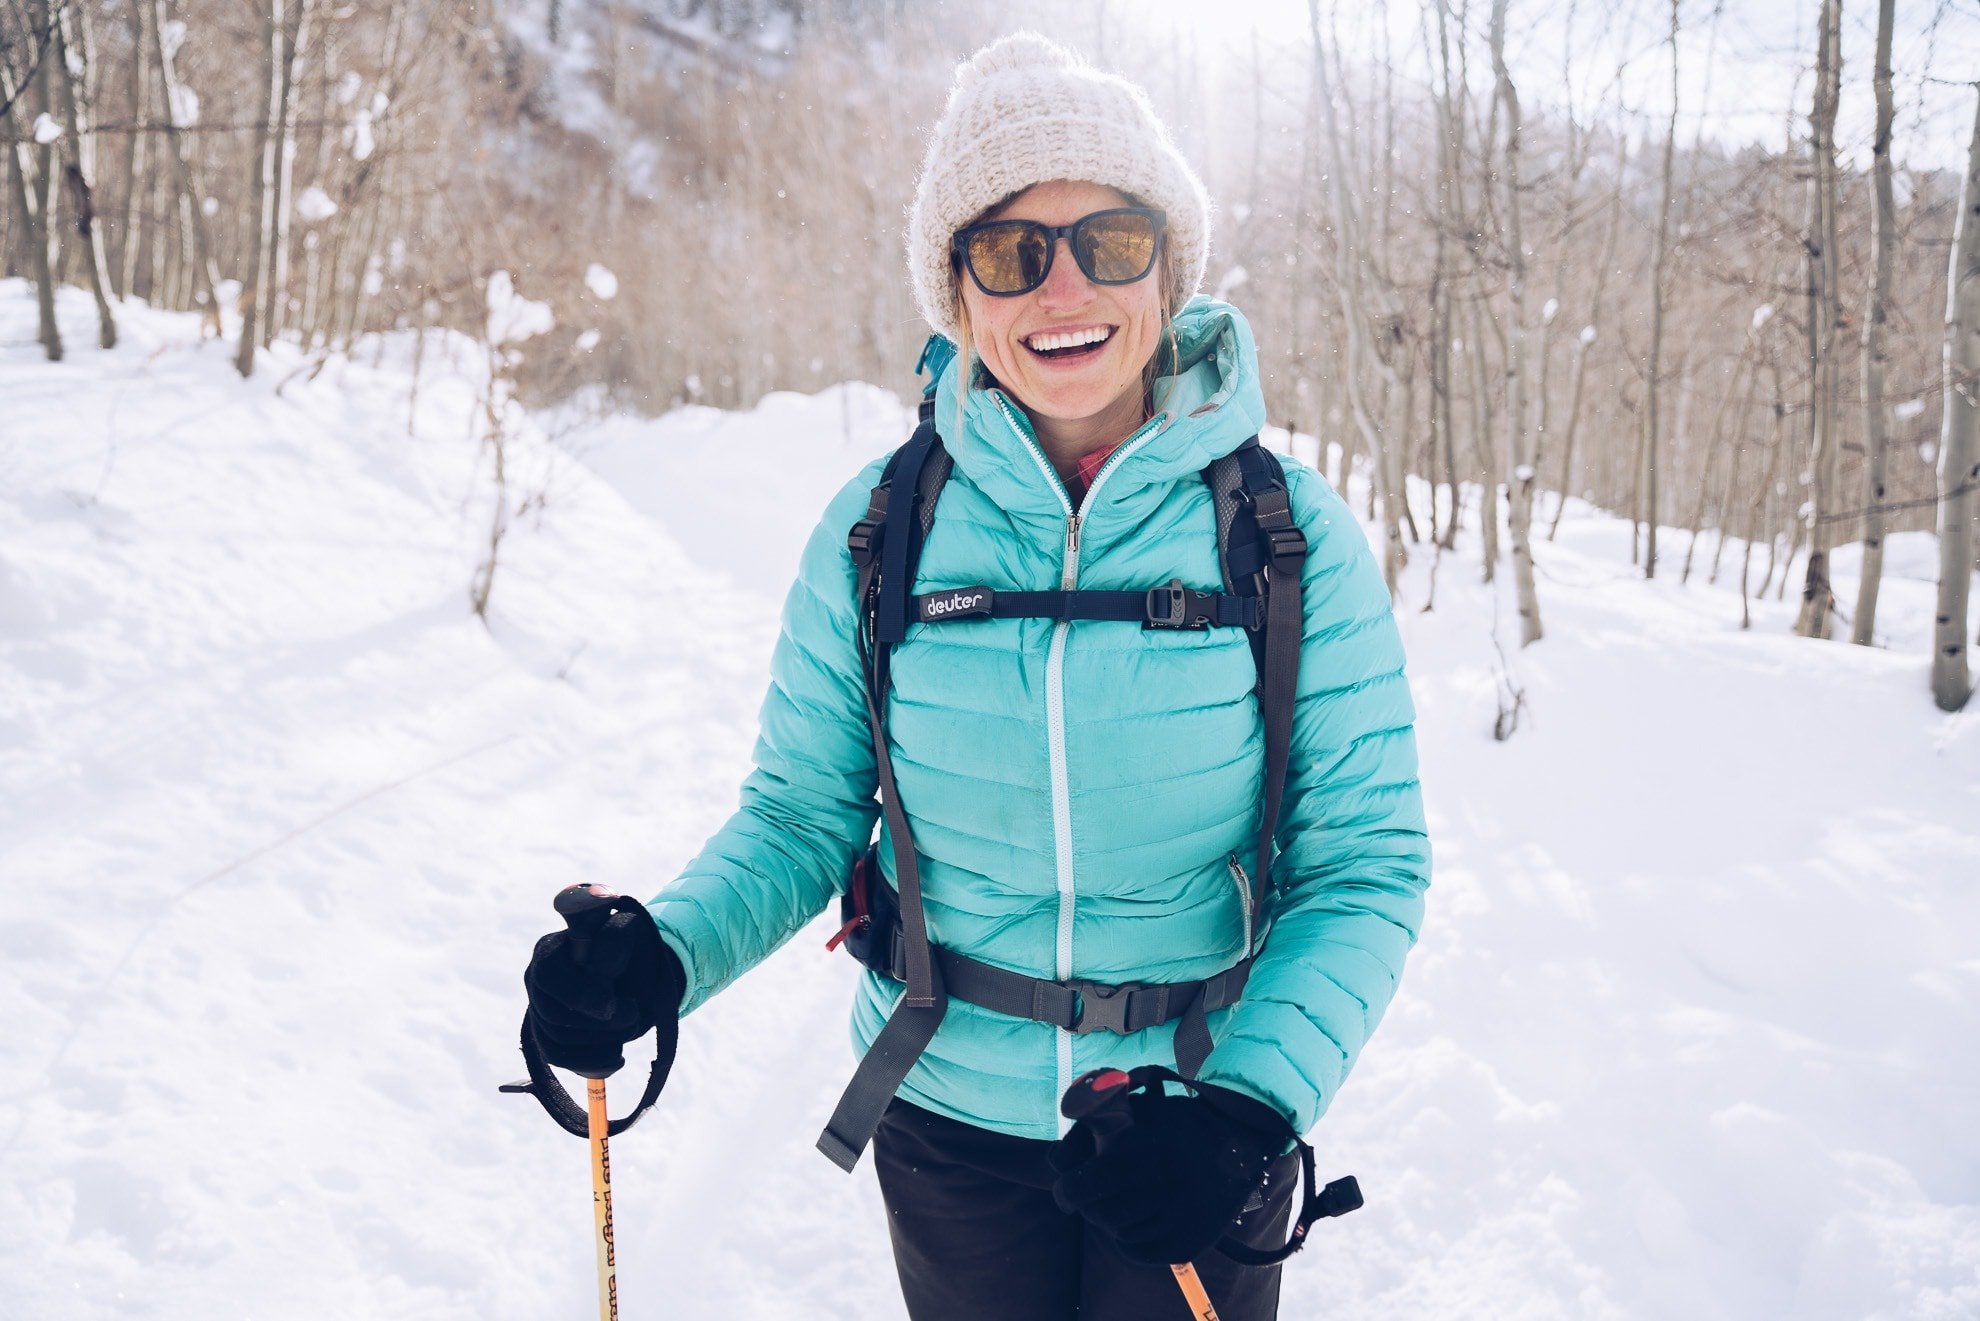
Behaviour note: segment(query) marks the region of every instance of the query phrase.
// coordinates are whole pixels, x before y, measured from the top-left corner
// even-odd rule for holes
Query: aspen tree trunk
[[[1492,430],[1484,351],[1484,326],[1479,300],[1473,299],[1467,305],[1470,320],[1466,343],[1471,382],[1474,451],[1481,495],[1481,529],[1483,541],[1483,582],[1495,582],[1500,553],[1499,528],[1499,489],[1494,470],[1487,456],[1487,439]]]
[[[1659,520],[1658,463],[1659,382],[1666,294],[1665,275],[1668,261],[1669,221],[1672,194],[1675,136],[1678,107],[1678,0],[1672,0],[1669,30],[1672,104],[1664,147],[1658,220],[1652,259],[1652,310],[1642,445],[1644,493],[1643,506],[1647,537],[1643,565],[1645,579],[1654,579],[1657,565],[1657,536]]]
[[[1344,177],[1348,162],[1343,146],[1320,27],[1318,0],[1307,0],[1314,51],[1314,77],[1319,80],[1319,102],[1330,147],[1336,227],[1336,275],[1349,351],[1343,368],[1351,408],[1359,430],[1369,449],[1372,472],[1379,491],[1385,535],[1383,562],[1385,579],[1392,596],[1397,591],[1399,573],[1404,561],[1397,493],[1387,488],[1392,470],[1386,454],[1386,441],[1366,399],[1363,387],[1363,371],[1375,369],[1377,355],[1370,350],[1367,325],[1363,318],[1364,290],[1374,282],[1361,279],[1363,256],[1359,246],[1358,213]],[[1375,318],[1380,326],[1394,326],[1398,320],[1384,305]]]
[[[1840,82],[1840,0],[1822,0],[1815,87],[1811,115],[1813,154],[1808,201],[1808,281],[1811,438],[1809,460],[1811,482],[1804,527],[1810,550],[1795,633],[1820,639],[1830,636],[1832,592],[1827,561],[1837,524],[1831,517],[1838,480],[1837,414],[1839,374],[1835,343],[1839,309],[1837,303],[1837,175],[1834,133]]]
[[[1932,672],[1933,697],[1941,710],[1962,709],[1972,693],[1966,650],[1968,605],[1974,562],[1973,523],[1980,477],[1980,98],[1976,98],[1976,115],[1949,267],[1944,351],[1944,407],[1938,459],[1938,533],[1940,558]]]
[[[1524,391],[1526,368],[1525,260],[1523,242],[1519,171],[1521,122],[1519,101],[1504,55],[1507,0],[1493,0],[1490,42],[1497,83],[1496,94],[1506,116],[1502,154],[1509,303],[1508,338],[1505,365],[1506,424],[1505,473],[1508,489],[1508,523],[1522,645],[1530,645],[1543,635],[1534,577],[1531,543],[1532,510],[1536,475],[1528,429]]]
[[[1696,497],[1689,523],[1690,537],[1680,579],[1681,584],[1687,583],[1693,564],[1698,541],[1704,522],[1704,513],[1714,486],[1712,479],[1717,467],[1724,422],[1746,369],[1746,353],[1742,350],[1714,413],[1706,439],[1697,485]],[[1722,520],[1718,529],[1721,545],[1724,539],[1725,531]]]
[[[154,224],[147,214],[148,207],[139,205],[140,195],[149,189],[147,162],[150,134],[142,127],[150,108],[150,61],[145,57],[149,39],[145,32],[149,6],[138,2],[129,6],[132,38],[130,117],[136,127],[130,135],[124,194],[124,222],[120,230],[120,293],[128,297],[136,296],[137,276],[142,262],[143,240]]]
[[[32,130],[34,119],[27,95],[28,88],[15,80],[10,63],[0,58],[0,98],[8,107],[9,130],[14,142],[9,180],[25,238],[31,276],[36,288],[39,324],[38,338],[49,361],[61,361],[63,346],[55,314],[56,235],[47,205],[48,195],[44,187]],[[53,38],[45,27],[34,33],[44,66],[48,57],[40,43]]]
[[[1867,493],[1861,574],[1852,634],[1853,643],[1869,646],[1873,641],[1884,551],[1884,518],[1881,507],[1886,498],[1887,440],[1885,413],[1885,372],[1888,356],[1884,341],[1895,241],[1891,148],[1893,109],[1891,58],[1895,0],[1880,0],[1873,84],[1877,114],[1873,151],[1874,209],[1872,219],[1872,275],[1862,331],[1861,389],[1867,469]]]
[[[1445,549],[1454,549],[1462,515],[1462,495],[1457,473],[1451,347],[1455,329],[1452,288],[1453,268],[1449,258],[1450,236],[1461,223],[1463,188],[1458,158],[1462,123],[1454,108],[1447,0],[1434,0],[1437,27],[1438,75],[1432,91],[1437,110],[1437,210],[1432,284],[1431,407],[1431,463],[1426,472],[1434,473],[1440,447],[1448,502],[1447,522],[1438,543]],[[1428,46],[1427,10],[1425,40]]]
[[[1739,488],[1740,476],[1747,449],[1748,424],[1757,403],[1759,372],[1757,364],[1748,371],[1746,394],[1737,417],[1738,430],[1733,442],[1731,470],[1727,483],[1716,505],[1715,520],[1720,532],[1709,569],[1708,582],[1714,584],[1718,581],[1725,542],[1730,531],[1732,501]],[[1752,532],[1750,525],[1746,530],[1749,545]]]
[[[138,0],[151,6],[152,48],[162,104],[163,123],[179,192],[181,221],[186,230],[185,241],[189,243],[195,302],[200,302],[203,319],[214,334],[220,334],[220,312],[215,288],[219,281],[206,231],[202,191],[191,155],[191,144],[178,122],[179,89],[172,58],[164,48],[165,0]]]
[[[252,244],[242,267],[244,276],[239,297],[241,326],[235,364],[242,377],[251,377],[260,334],[260,309],[273,255],[274,210],[282,76],[283,28],[282,0],[265,0],[261,12],[264,63],[262,79],[263,113],[258,124],[248,206],[242,230]]]
[[[99,347],[112,349],[117,341],[117,327],[108,294],[112,282],[102,230],[96,223],[94,188],[97,144],[90,112],[87,83],[91,49],[83,14],[76,5],[64,4],[54,18],[50,62],[59,92],[65,131],[62,146],[72,198],[73,217],[82,246],[84,267],[99,316]]]
[[[1623,179],[1627,158],[1627,137],[1618,132],[1615,171],[1615,186],[1590,303],[1590,318],[1578,336],[1573,361],[1559,486],[1562,496],[1549,528],[1548,540],[1555,540],[1567,494],[1571,488],[1573,453],[1579,426],[1586,371],[1586,358],[1598,335],[1596,320],[1601,314],[1608,277],[1613,266],[1622,213]]]
[[[296,129],[301,99],[296,88],[296,79],[308,38],[312,7],[311,0],[288,0],[288,22],[283,41],[282,77],[279,101],[276,194],[274,206],[273,256],[267,297],[263,300],[262,339],[264,347],[286,328],[289,320],[290,228],[293,211],[293,188]]]

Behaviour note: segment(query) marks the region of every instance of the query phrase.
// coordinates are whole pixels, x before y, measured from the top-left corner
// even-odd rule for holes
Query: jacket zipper
[[[1236,854],[1232,852],[1227,859],[1227,866],[1237,889],[1243,920],[1243,943],[1241,957],[1249,957],[1252,951],[1253,931],[1253,918],[1250,880]]]
[[[1063,666],[1070,621],[1055,623],[1048,653],[1046,696],[1058,907],[1055,969],[1059,981],[1073,977],[1073,932],[1076,886],[1073,864],[1069,782],[1065,741]],[[1095,476],[1078,509],[1074,508],[1064,485],[1026,425],[1021,424],[1001,391],[991,392],[1009,428],[1039,466],[1049,488],[1058,496],[1066,517],[1066,539],[1059,590],[1076,590],[1082,520],[1101,484],[1122,459],[1160,430],[1159,414],[1109,456]],[[1057,1030],[1057,1096],[1062,1096],[1072,1084],[1072,1032]],[[1062,1137],[1071,1123],[1061,1114],[1056,1118]]]

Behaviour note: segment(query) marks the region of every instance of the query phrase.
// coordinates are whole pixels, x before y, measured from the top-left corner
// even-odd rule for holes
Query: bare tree
[[[1838,487],[1838,423],[1839,377],[1836,344],[1839,307],[1837,287],[1837,171],[1834,133],[1840,85],[1840,0],[1822,0],[1815,84],[1811,114],[1812,145],[1807,232],[1810,451],[1809,458],[1810,488],[1804,523],[1810,549],[1795,632],[1805,637],[1829,637],[1833,599],[1828,556],[1836,538],[1837,521],[1831,517]]]
[[[51,216],[50,151],[46,145],[36,146],[40,126],[48,122],[47,67],[52,57],[55,35],[47,20],[45,0],[40,0],[32,13],[24,14],[29,62],[26,71],[17,74],[0,48],[0,96],[7,106],[14,146],[10,183],[29,251],[30,267],[37,295],[40,342],[49,361],[62,360],[63,346],[55,311],[55,273],[59,264],[59,232]],[[29,88],[36,90],[39,114],[30,117]]]
[[[123,222],[119,229],[119,293],[135,298],[143,244],[140,237],[150,226],[145,207],[140,205],[141,188],[148,179],[147,162],[150,133],[135,130],[128,135],[123,192]],[[150,5],[135,3],[128,6],[134,60],[127,82],[130,88],[129,117],[133,124],[141,126],[149,110],[151,63],[146,56],[149,46],[147,27]]]
[[[107,296],[112,280],[102,231],[96,222],[95,184],[96,140],[88,92],[88,72],[92,62],[90,37],[84,13],[78,5],[64,3],[52,16],[51,35],[53,44],[49,63],[59,94],[65,129],[62,143],[66,177],[70,184],[72,218],[81,241],[85,272],[99,315],[99,345],[106,350],[117,343],[117,325]]]
[[[1974,562],[1973,526],[1976,488],[1980,488],[1980,100],[1977,96],[1974,129],[1961,194],[1948,277],[1944,348],[1944,409],[1938,458],[1939,502],[1938,526],[1940,559],[1932,673],[1934,700],[1943,711],[1962,709],[1972,692],[1966,652],[1967,613]]]
[[[239,297],[241,327],[235,364],[242,377],[251,376],[261,328],[260,311],[265,286],[269,283],[273,258],[278,162],[281,152],[280,133],[285,34],[282,0],[264,0],[261,12],[264,62],[263,69],[264,111],[256,126],[256,143],[244,228],[251,244],[243,265],[244,277]]]
[[[192,155],[192,144],[180,121],[180,107],[188,102],[176,75],[173,52],[168,47],[165,0],[137,0],[152,5],[152,20],[149,26],[162,106],[162,120],[177,184],[181,220],[191,239],[194,296],[212,333],[219,334],[220,323],[216,289],[218,276],[205,221],[204,193]]]
[[[273,247],[267,294],[263,300],[262,325],[264,346],[287,326],[289,305],[290,224],[294,209],[294,169],[300,100],[295,83],[308,41],[313,8],[312,0],[288,0],[287,21],[283,34],[276,159]]]
[[[1505,479],[1508,485],[1508,525],[1523,646],[1539,640],[1543,633],[1535,586],[1531,542],[1532,511],[1536,479],[1525,397],[1526,322],[1525,301],[1526,263],[1524,255],[1520,187],[1521,112],[1518,97],[1504,55],[1507,0],[1494,0],[1491,16],[1490,39],[1497,97],[1505,115],[1502,155],[1505,240],[1509,296],[1508,341],[1504,364],[1506,409]]]
[[[1405,557],[1401,539],[1400,491],[1391,485],[1395,470],[1385,437],[1364,391],[1364,374],[1383,373],[1386,379],[1394,374],[1370,344],[1370,318],[1386,335],[1400,324],[1400,314],[1381,282],[1366,271],[1359,244],[1360,214],[1346,179],[1349,164],[1330,80],[1320,24],[1318,0],[1309,0],[1308,9],[1314,56],[1313,68],[1317,95],[1330,152],[1330,176],[1334,206],[1336,280],[1349,349],[1344,369],[1351,410],[1368,449],[1385,530],[1384,573],[1392,595]],[[1378,303],[1371,318],[1368,303]]]
[[[1885,379],[1888,357],[1884,342],[1896,239],[1891,159],[1893,108],[1891,59],[1895,0],[1880,0],[1874,72],[1876,123],[1873,151],[1874,210],[1872,216],[1872,270],[1861,336],[1862,352],[1861,383],[1867,487],[1862,562],[1852,639],[1858,645],[1872,645],[1883,563],[1887,467]]]
[[[1669,229],[1678,106],[1678,60],[1679,0],[1671,0],[1669,39],[1671,54],[1671,107],[1664,147],[1658,220],[1652,260],[1651,327],[1647,367],[1642,447],[1644,454],[1646,543],[1643,566],[1645,578],[1655,578],[1659,519],[1658,476],[1660,369],[1667,292],[1666,275],[1669,252]]]

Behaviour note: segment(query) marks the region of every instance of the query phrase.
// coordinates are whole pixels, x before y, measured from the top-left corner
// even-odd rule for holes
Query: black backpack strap
[[[1263,610],[1254,611],[1251,640],[1259,675],[1259,699],[1265,746],[1263,796],[1250,902],[1254,915],[1262,915],[1269,892],[1270,868],[1288,764],[1303,620],[1301,588],[1306,542],[1293,523],[1283,469],[1277,456],[1261,447],[1255,436],[1202,470],[1212,497],[1221,571],[1227,599],[1263,598]],[[1178,1023],[1174,1041],[1178,1068],[1185,1077],[1195,1077],[1215,1045],[1207,1024],[1208,1007],[1200,1000]]]
[[[867,517],[856,524],[849,541],[858,571],[860,651],[881,806],[893,851],[904,948],[905,993],[861,1062],[817,1143],[819,1150],[850,1173],[902,1082],[935,1034],[946,1010],[947,995],[928,940],[916,852],[891,761],[885,726],[891,646],[905,638],[916,561],[952,463],[934,428],[932,400],[924,400],[915,434],[894,456],[870,499]]]
[[[1265,748],[1263,803],[1252,881],[1254,912],[1259,912],[1269,893],[1269,876],[1288,763],[1297,686],[1299,649],[1304,625],[1301,588],[1307,542],[1293,520],[1283,466],[1278,456],[1259,445],[1256,436],[1202,471],[1212,496],[1226,593],[1264,597],[1261,626],[1252,638],[1259,674],[1259,697]]]
[[[1264,797],[1254,878],[1254,913],[1269,893],[1276,831],[1287,777],[1304,619],[1301,587],[1308,543],[1294,522],[1284,470],[1276,455],[1255,445],[1238,451],[1242,474],[1241,497],[1255,531],[1257,549],[1262,558],[1267,599],[1260,669],[1260,702],[1265,748]]]

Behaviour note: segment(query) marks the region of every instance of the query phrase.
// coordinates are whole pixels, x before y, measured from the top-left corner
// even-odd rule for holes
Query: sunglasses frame
[[[968,226],[957,231],[951,241],[952,256],[968,273],[981,292],[989,297],[1018,297],[1037,291],[1049,277],[1062,236],[1066,238],[1075,264],[1092,284],[1117,287],[1136,283],[1148,277],[1159,261],[1166,240],[1166,212],[1156,208],[1135,206],[1102,209],[1062,226],[1050,226],[1038,221],[1019,219],[996,220]],[[1002,228],[1021,228],[1044,233],[1047,243],[1045,262],[1037,281],[1022,289],[1006,292],[988,289],[969,258],[968,241],[977,234]],[[1127,214],[1148,218],[1153,226],[1155,240],[1148,266],[1137,275],[1125,279],[1111,280],[1098,278],[1082,259],[1077,234],[1092,221]]]

